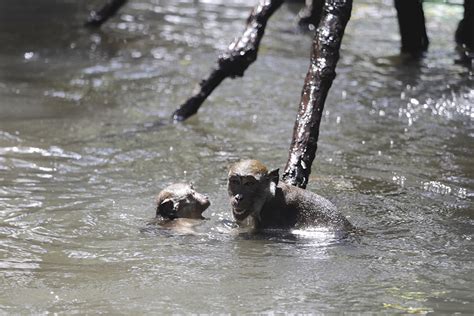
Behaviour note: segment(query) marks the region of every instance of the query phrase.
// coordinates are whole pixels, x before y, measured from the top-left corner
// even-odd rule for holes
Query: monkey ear
[[[268,173],[267,178],[270,182],[274,182],[276,186],[279,182],[279,169],[274,169]]]
[[[176,217],[175,203],[170,199],[165,199],[158,205],[157,210],[157,215],[161,215],[163,217],[172,219]]]

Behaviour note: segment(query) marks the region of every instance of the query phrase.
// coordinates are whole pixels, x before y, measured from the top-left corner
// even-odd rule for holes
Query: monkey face
[[[251,175],[244,176],[234,175],[230,175],[228,182],[228,192],[234,218],[238,221],[242,221],[250,215],[256,215],[260,210],[266,198],[265,194],[268,183],[264,177],[258,178]]]
[[[237,162],[230,167],[228,178],[228,193],[232,209],[233,216],[239,223],[249,216],[257,218],[266,201],[274,196],[279,177],[279,173],[278,168],[268,173],[268,169],[258,160],[249,159]]]
[[[157,198],[157,216],[161,216],[168,219],[183,218],[204,219],[201,214],[209,207],[210,203],[208,197],[194,190],[193,186],[188,184],[179,183],[168,186],[160,192]]]
[[[192,189],[184,198],[180,198],[177,202],[177,209],[176,213],[177,217],[182,218],[190,218],[201,219],[203,218],[201,214],[210,206],[210,202],[208,197]]]

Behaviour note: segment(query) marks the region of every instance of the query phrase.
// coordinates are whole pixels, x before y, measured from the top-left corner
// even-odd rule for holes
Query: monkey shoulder
[[[317,226],[322,225],[327,226],[331,226],[337,229],[352,229],[352,226],[346,218],[339,212],[334,204],[327,199],[313,192],[283,183],[278,185],[283,194],[287,210],[295,213],[296,217],[296,226],[309,226],[313,225]]]
[[[277,186],[281,191],[284,198],[285,204],[291,207],[299,209],[298,211],[317,209],[328,210],[336,210],[336,207],[327,199],[308,190],[299,188],[295,186],[289,185],[285,183],[281,183]]]

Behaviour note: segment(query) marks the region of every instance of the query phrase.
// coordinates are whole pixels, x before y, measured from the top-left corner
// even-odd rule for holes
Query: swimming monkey
[[[279,170],[268,171],[267,167],[258,160],[243,160],[232,165],[228,174],[228,193],[232,209],[232,213],[239,226],[252,226],[254,230],[267,229],[281,229],[302,228],[310,226],[322,226],[331,227],[339,231],[352,231],[354,227],[336,208],[330,201],[312,192],[284,183],[279,183]]]
[[[209,207],[210,202],[207,196],[197,192],[192,185],[183,183],[177,183],[168,186],[159,193],[156,199],[157,206],[156,211],[156,216],[149,224],[159,225],[163,227],[180,231],[185,232],[195,226],[199,224],[201,220],[205,219],[201,214]]]

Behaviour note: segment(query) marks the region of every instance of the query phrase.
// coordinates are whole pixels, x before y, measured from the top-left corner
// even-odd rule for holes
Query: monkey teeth
[[[242,210],[234,209],[233,212],[238,215],[243,215],[245,212],[245,210]]]

